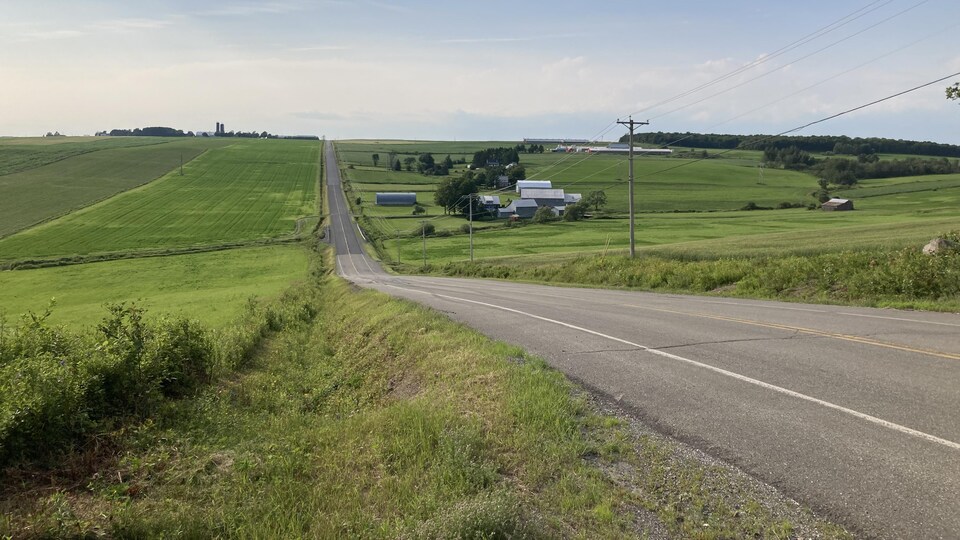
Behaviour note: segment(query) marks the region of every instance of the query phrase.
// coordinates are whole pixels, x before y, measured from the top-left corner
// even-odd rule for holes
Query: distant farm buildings
[[[620,143],[612,143],[606,146],[571,146],[559,145],[551,151],[555,152],[578,153],[615,154],[628,154],[630,149],[628,144]],[[633,149],[635,155],[671,155],[673,150],[665,148],[643,148],[635,145]]]
[[[853,201],[848,199],[832,198],[826,202],[822,203],[821,208],[825,211],[850,211],[854,210]]]
[[[565,139],[541,138],[524,138],[523,141],[526,144],[587,144],[590,142],[586,139],[575,139],[571,138]]]
[[[497,214],[498,218],[519,218],[528,219],[533,217],[539,207],[549,207],[557,217],[564,214],[567,205],[578,203],[583,197],[578,193],[565,193],[563,189],[553,189],[551,181],[522,180],[517,182],[517,191],[520,195],[520,199],[511,202],[508,206],[498,209]]]
[[[379,206],[412,206],[417,204],[417,195],[413,192],[379,192],[375,194],[375,204]]]
[[[542,189],[552,189],[552,182],[548,180],[544,181],[538,180],[519,180],[516,184],[516,193],[521,193],[523,189],[533,188]]]

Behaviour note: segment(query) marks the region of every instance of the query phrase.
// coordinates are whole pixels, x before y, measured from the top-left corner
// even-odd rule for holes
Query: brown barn
[[[822,210],[827,211],[850,211],[854,210],[853,201],[846,199],[832,198],[821,205]]]

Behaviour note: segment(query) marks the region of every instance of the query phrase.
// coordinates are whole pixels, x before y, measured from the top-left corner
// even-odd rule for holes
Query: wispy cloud
[[[23,42],[64,40],[84,37],[92,35],[108,33],[113,34],[125,34],[148,30],[157,30],[171,26],[175,23],[174,18],[160,19],[134,18],[132,19],[115,19],[102,21],[71,28],[51,28],[26,30],[15,34],[17,41]]]
[[[249,2],[227,5],[210,10],[194,12],[193,15],[201,17],[241,16],[248,16],[266,14],[283,14],[302,10],[308,7],[304,4],[299,2]]]
[[[20,41],[45,41],[69,39],[85,36],[88,32],[80,31],[80,30],[55,29],[51,30],[46,30],[23,32],[18,35]]]
[[[157,19],[135,18],[133,19],[120,19],[105,21],[93,24],[88,27],[93,30],[115,33],[128,33],[143,30],[162,29],[170,26],[175,23],[173,19]]]
[[[381,1],[373,0],[365,0],[363,3],[369,6],[380,9],[391,11],[398,13],[410,13],[414,12],[410,8],[391,3]]]
[[[346,46],[332,45],[322,45],[318,46],[312,46],[289,48],[288,50],[291,52],[305,52],[328,51],[339,51],[348,50],[351,48]]]
[[[586,37],[586,34],[577,34],[571,33],[569,34],[547,34],[536,36],[506,37],[487,37],[465,38],[456,38],[440,40],[439,43],[454,44],[469,44],[502,43],[527,42],[548,40],[555,39],[568,39]]]

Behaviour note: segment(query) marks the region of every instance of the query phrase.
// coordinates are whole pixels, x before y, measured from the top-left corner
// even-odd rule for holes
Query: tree
[[[399,160],[394,160],[393,166],[393,170],[396,171],[401,171],[401,164]]]
[[[571,204],[566,206],[564,211],[563,220],[568,222],[577,221],[584,218],[587,210],[588,210],[588,205],[583,202]]]
[[[435,225],[430,222],[424,222],[414,230],[414,236],[430,236],[434,234],[436,230]]]
[[[601,190],[597,191],[590,192],[583,200],[582,203],[586,206],[593,206],[598,213],[601,208],[607,204],[607,197],[605,192]]]
[[[371,157],[375,168],[377,166],[380,158],[379,154],[375,153],[374,152]]]
[[[947,99],[956,100],[960,99],[960,83],[955,83],[951,86],[946,88],[946,95]]]
[[[421,215],[426,213],[426,212],[425,208],[421,205],[419,204],[415,204],[412,211],[412,215]]]
[[[554,220],[555,218],[552,208],[547,206],[542,206],[537,209],[532,219],[534,223],[543,224]]]
[[[447,213],[452,210],[464,213],[468,211],[467,201],[470,194],[476,193],[477,186],[471,175],[464,175],[458,178],[449,177],[442,180],[438,185],[434,198],[435,203],[443,207]]]
[[[403,160],[405,166],[405,170],[409,172],[413,170],[413,164],[418,160],[414,157],[408,157]]]
[[[521,165],[515,165],[508,170],[507,173],[508,178],[511,183],[516,183],[517,181],[526,179],[526,173],[525,168]]]

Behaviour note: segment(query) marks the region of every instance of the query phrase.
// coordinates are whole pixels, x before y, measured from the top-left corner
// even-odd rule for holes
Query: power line
[[[678,100],[724,81],[780,56],[844,26],[885,6],[894,0],[878,0],[843,17],[777,50],[733,71],[672,97],[657,103],[639,111],[635,111],[631,114],[636,114],[649,111],[655,108]]]
[[[890,4],[894,0],[876,0],[815,31],[808,34],[792,42],[757,60],[719,77],[641,110],[630,113],[633,115],[648,111],[665,104],[673,102],[717,84],[789,52],[843,27]],[[821,52],[920,6],[930,0],[922,0],[916,4],[866,28],[781,67],[721,92],[652,118],[655,119],[707,100],[754,81]],[[554,168],[561,165],[571,158],[566,156],[538,172],[538,176],[545,175]],[[617,126],[616,122],[611,122],[602,129],[590,141],[596,141]],[[593,156],[589,155],[583,159],[551,176],[564,172]]]
[[[745,81],[695,101],[660,114],[656,115],[651,119],[657,119],[674,113],[715,98],[784,69],[851,39],[912,10],[930,1],[928,0],[921,0],[920,2],[867,27],[862,29],[855,33],[842,38],[797,59]]]
[[[752,146],[787,134],[796,132],[821,123],[858,111],[942,82],[960,75],[960,71],[887,96],[843,111],[781,132],[777,134],[765,137],[758,140],[751,141]],[[646,177],[671,171],[700,162],[707,158],[699,158],[670,167],[640,175]],[[716,153],[716,156],[723,155],[743,148],[743,143],[739,143],[737,147]],[[623,184],[622,180],[600,188],[601,190]]]

